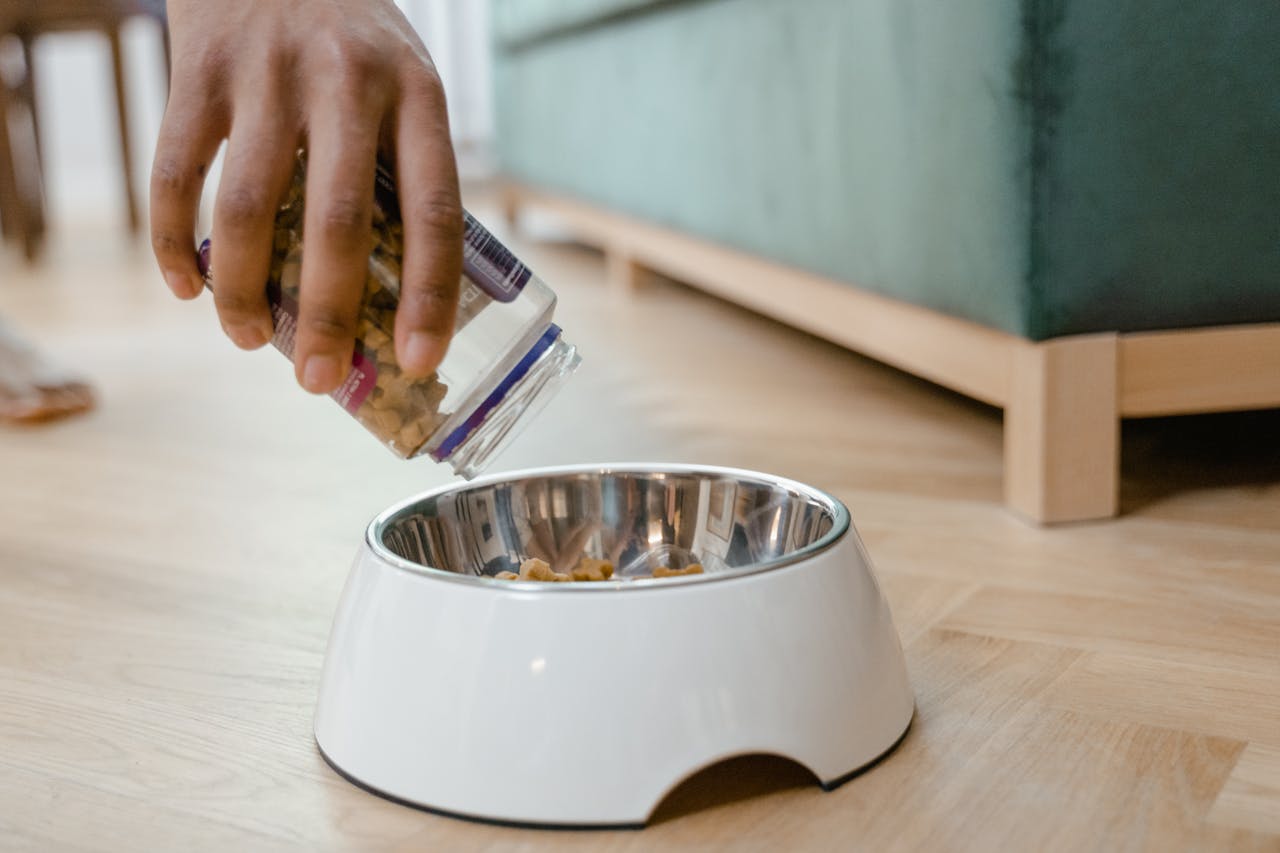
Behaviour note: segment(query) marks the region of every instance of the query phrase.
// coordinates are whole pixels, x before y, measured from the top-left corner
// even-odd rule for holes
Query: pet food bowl
[[[389,509],[372,522],[343,594],[330,638],[315,719],[315,737],[325,759],[347,779],[389,798],[462,817],[528,825],[642,826],[670,789],[699,770],[733,756],[764,753],[793,759],[830,790],[889,752],[905,734],[915,708],[898,637],[845,505],[817,489],[764,474],[714,467],[625,465],[544,469],[484,478],[427,493]],[[584,555],[612,560],[618,569],[612,580],[563,584],[493,578],[535,556],[566,572]],[[681,568],[699,561],[705,573],[662,579],[648,577],[658,566]]]

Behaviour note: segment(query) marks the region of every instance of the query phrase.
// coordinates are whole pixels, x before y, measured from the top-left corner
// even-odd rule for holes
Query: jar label
[[[513,301],[520,294],[532,275],[531,271],[493,235],[468,213],[464,211],[464,252],[463,263],[464,275],[496,301],[506,303]],[[375,201],[389,219],[401,220],[401,212],[394,177],[385,164],[379,162],[376,170]]]
[[[506,303],[514,300],[520,293],[532,275],[529,269],[522,263],[495,237],[468,213],[465,213],[464,262],[464,273],[495,300]]]
[[[341,386],[328,395],[354,416],[377,384],[377,363],[358,340],[353,352],[351,368]],[[292,361],[294,352],[299,309],[295,300],[277,287],[268,287],[268,299],[274,323],[274,333],[271,344]]]

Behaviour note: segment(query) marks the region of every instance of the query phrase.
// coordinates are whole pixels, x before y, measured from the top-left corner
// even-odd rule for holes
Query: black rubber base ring
[[[912,715],[905,729],[893,744],[879,756],[867,764],[853,770],[829,782],[819,782],[821,788],[826,792],[831,792],[857,777],[875,768],[893,754],[905,740],[910,732],[915,720],[915,710],[913,706]]]
[[[485,825],[524,829],[551,831],[595,831],[640,830],[645,827],[646,823],[598,824],[567,824],[530,822],[483,817],[439,808],[412,801],[390,794],[364,782],[348,773],[336,764],[316,741],[316,747],[320,755],[335,773],[358,788],[394,803],[437,815]]]

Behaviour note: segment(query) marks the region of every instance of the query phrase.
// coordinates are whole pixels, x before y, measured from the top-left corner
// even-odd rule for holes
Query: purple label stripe
[[[197,264],[198,270],[205,280],[206,286],[209,282],[210,274],[210,262],[211,240],[207,238],[202,241],[197,252]]]

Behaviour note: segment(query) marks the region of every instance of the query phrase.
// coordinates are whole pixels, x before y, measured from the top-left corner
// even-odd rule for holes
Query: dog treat
[[[654,570],[652,577],[657,578],[662,578],[682,576],[702,574],[704,570],[700,564],[692,564],[683,569],[674,569],[667,567],[660,567]]]
[[[523,580],[532,580],[548,582],[568,582],[572,580],[570,575],[553,571],[547,562],[536,558],[531,558],[522,562],[518,579]]]
[[[588,557],[583,557],[575,568],[570,572],[572,580],[581,582],[588,581],[601,581],[610,579],[614,572],[614,566],[612,562],[606,560]]]
[[[568,573],[555,572],[546,561],[536,558],[528,558],[521,563],[519,574],[505,570],[494,575],[496,579],[551,582],[597,582],[612,579],[615,570],[612,561],[588,557],[582,557],[577,565]],[[651,578],[665,578],[703,574],[703,567],[699,564],[692,564],[683,569],[674,569],[667,567],[659,567],[652,573]]]

